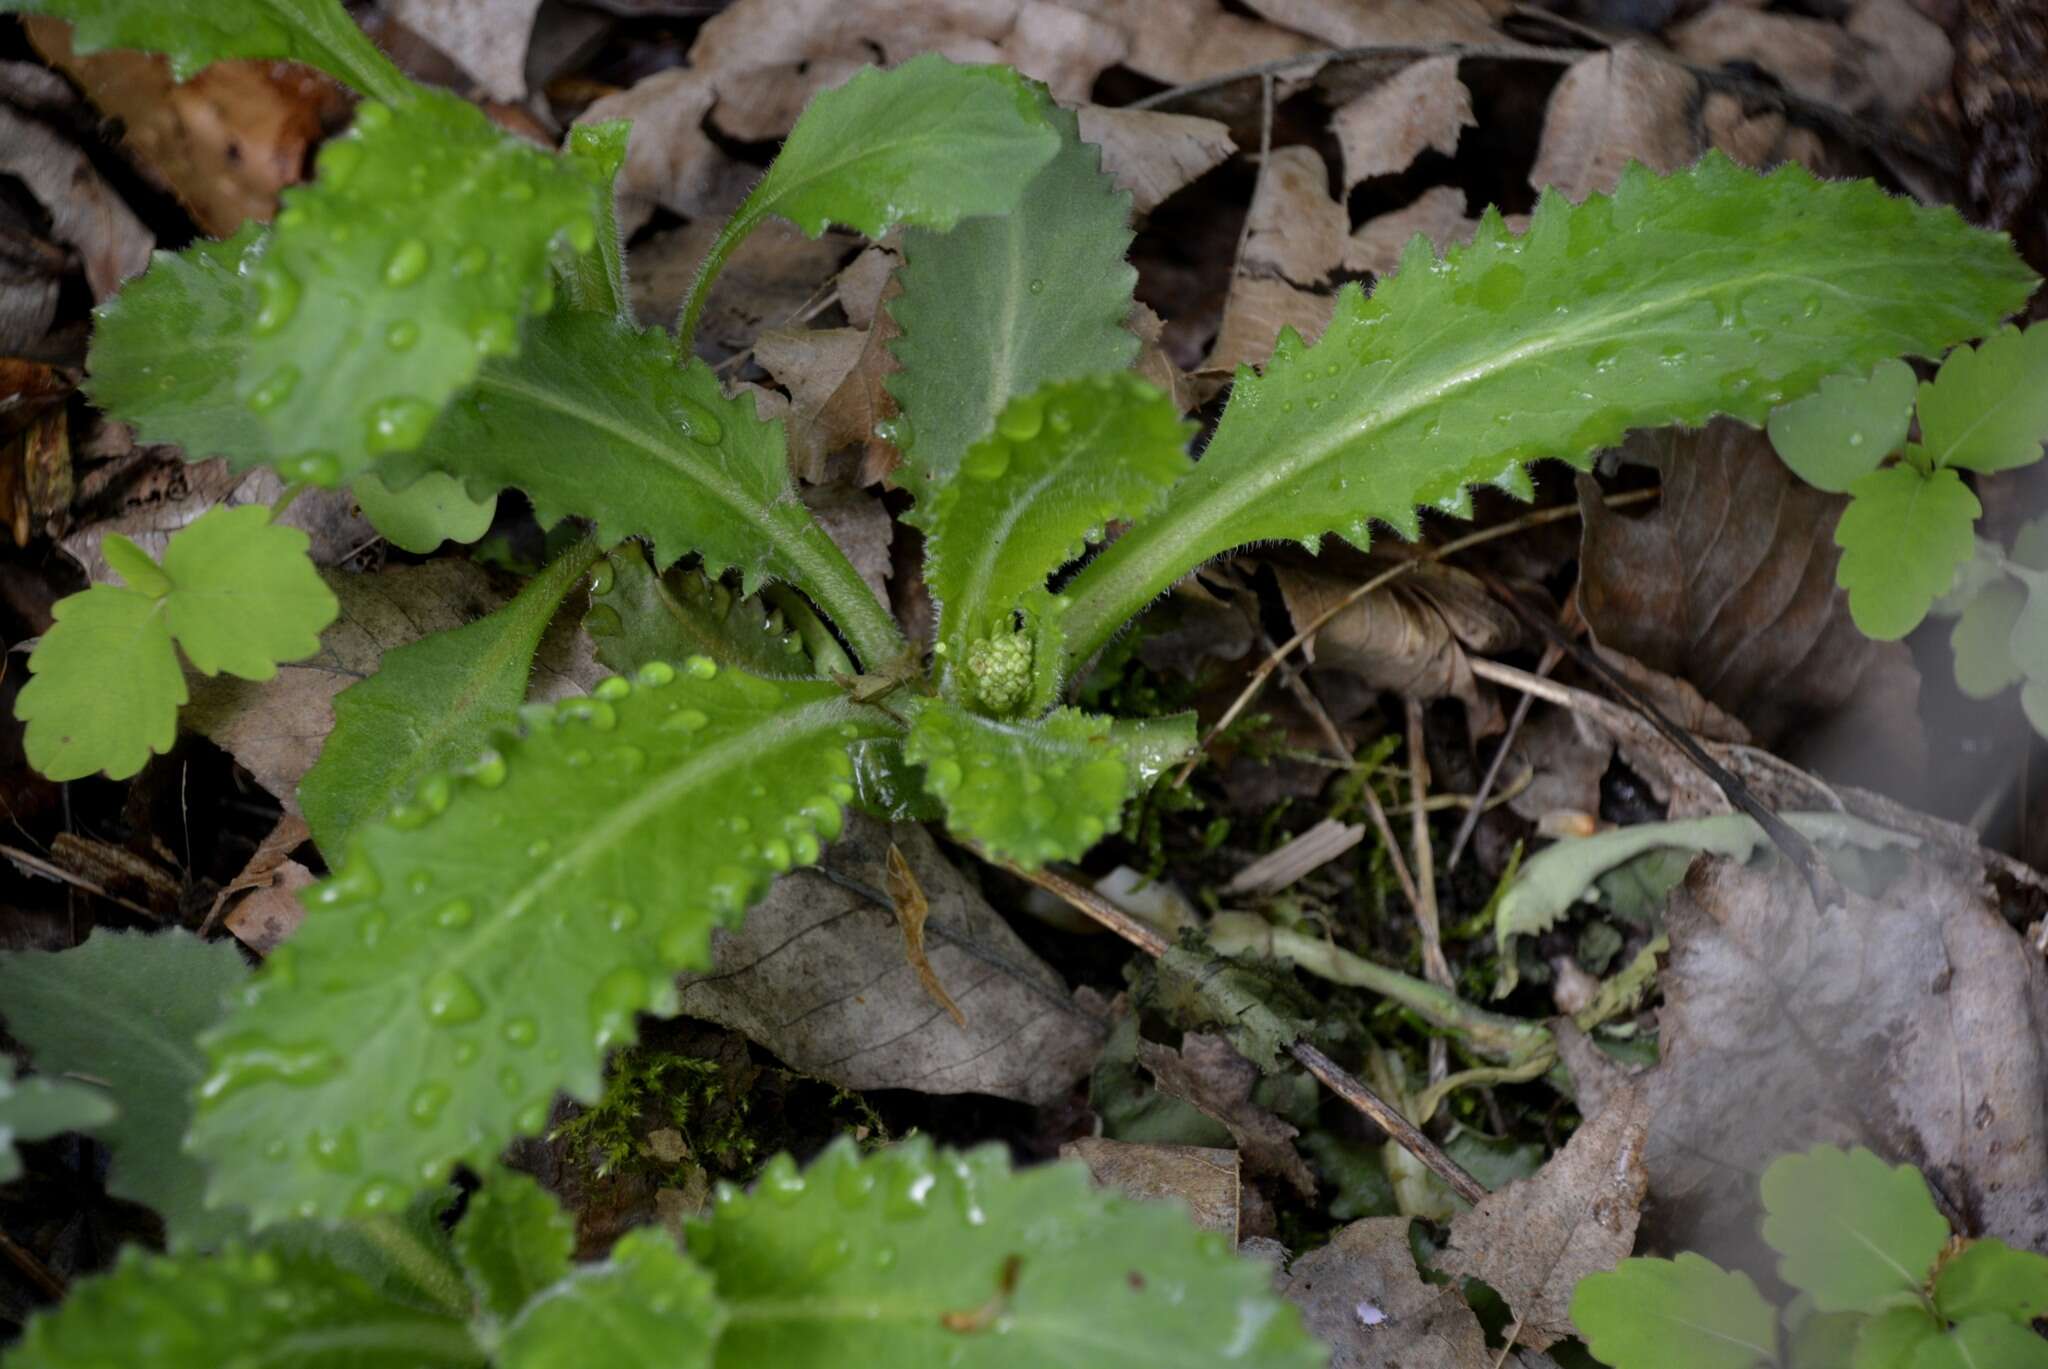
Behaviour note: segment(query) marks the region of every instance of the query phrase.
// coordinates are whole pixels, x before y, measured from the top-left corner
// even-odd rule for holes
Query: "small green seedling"
[[[1763,1238],[1778,1254],[1777,1275],[1801,1296],[1782,1313],[1761,1295],[1750,1278],[1688,1251],[1671,1260],[1633,1258],[1577,1284],[1570,1316],[1595,1357],[1616,1369],[1751,1369],[1762,1364],[1802,1369],[2035,1369],[2048,1365],[2048,1344],[2030,1325],[2048,1313],[2048,1255],[2014,1250],[1999,1240],[1954,1238],[1917,1169],[1888,1166],[1868,1150],[1822,1146],[1775,1160],[1762,1176]]]

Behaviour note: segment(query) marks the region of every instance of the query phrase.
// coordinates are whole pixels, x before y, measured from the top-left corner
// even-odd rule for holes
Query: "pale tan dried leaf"
[[[1224,887],[1227,894],[1269,894],[1277,892],[1354,848],[1362,841],[1366,830],[1363,824],[1346,824],[1332,818],[1325,818],[1297,835],[1282,846],[1241,868]]]
[[[1145,1202],[1173,1198],[1185,1203],[1196,1226],[1235,1241],[1238,1236],[1240,1196],[1239,1152],[1232,1150],[1180,1145],[1125,1142],[1102,1137],[1086,1137],[1062,1145],[1059,1157],[1080,1159],[1087,1166],[1096,1183]]]
[[[1234,279],[1226,302],[1222,327],[1201,369],[1205,374],[1226,376],[1242,364],[1263,365],[1269,358],[1282,327],[1292,327],[1308,341],[1316,340],[1327,326],[1334,309],[1334,297],[1300,289],[1281,279],[1240,275]]]
[[[1122,23],[1130,39],[1130,51],[1123,64],[1143,76],[1170,85],[1190,83],[1247,67],[1296,57],[1317,50],[1321,45],[1302,35],[1225,10],[1219,0],[1079,0],[1075,6]],[[1314,68],[1306,64],[1286,80],[1276,82],[1276,90],[1283,96],[1314,75]]]
[[[1777,13],[1724,3],[1668,30],[1667,39],[1680,58],[1707,67],[1750,63],[1800,95],[1853,113],[1869,108],[1879,96],[1867,60],[1865,46],[1837,23],[1798,15]]]
[[[1140,340],[1140,353],[1133,367],[1137,374],[1167,394],[1179,412],[1184,415],[1192,410],[1196,403],[1192,386],[1187,377],[1174,363],[1162,344],[1164,325],[1159,316],[1143,303],[1135,303],[1126,325]]]
[[[1458,78],[1458,57],[1448,56],[1419,60],[1337,110],[1330,124],[1342,150],[1345,191],[1372,177],[1405,170],[1424,149],[1433,149],[1448,156],[1455,152],[1462,127],[1476,126],[1467,89]]]
[[[1493,1358],[1477,1318],[1455,1288],[1425,1283],[1417,1271],[1409,1237],[1410,1217],[1365,1218],[1340,1229],[1328,1244],[1294,1261],[1280,1291],[1299,1308],[1310,1331],[1331,1348],[1330,1369],[1492,1369]]]
[[[1870,75],[1878,109],[1895,118],[1908,114],[1924,99],[1948,87],[1954,63],[1954,49],[1943,29],[1907,0],[1857,0],[1844,23],[1847,33],[1865,45],[1864,63]]]
[[[1046,83],[1057,101],[1073,106],[1087,100],[1100,73],[1122,61],[1129,51],[1130,37],[1120,26],[1051,0],[1023,0],[1011,30],[1001,44],[1006,61],[1026,75]]]
[[[508,102],[522,101],[527,92],[525,73],[527,53],[540,0],[387,0],[386,8],[391,17],[423,37],[470,74],[492,99]]]
[[[1140,1038],[1137,1044],[1137,1060],[1154,1076],[1161,1091],[1186,1101],[1230,1131],[1248,1168],[1254,1173],[1284,1178],[1304,1199],[1312,1199],[1317,1191],[1314,1175],[1293,1145],[1298,1130],[1252,1100],[1252,1092],[1261,1077],[1258,1067],[1244,1057],[1222,1036],[1190,1033],[1184,1036],[1179,1051]]]
[[[839,303],[851,326],[867,330],[876,322],[885,293],[901,260],[899,253],[884,244],[874,244],[865,248],[840,272],[836,286]]]
[[[1250,274],[1275,274],[1297,285],[1311,286],[1324,283],[1343,260],[1350,224],[1343,204],[1330,194],[1327,165],[1314,149],[1298,145],[1274,149],[1259,175],[1252,201],[1240,270]]]
[[[792,1067],[849,1089],[906,1088],[929,1093],[976,1092],[1042,1105],[1060,1098],[1091,1067],[1108,1025],[1078,1006],[1057,973],[1030,951],[917,824],[884,825],[850,813],[846,834],[827,851],[826,865],[875,893],[871,898],[810,870],[779,879],[738,931],[714,933],[712,972],[679,980],[680,1012],[742,1031]],[[886,849],[892,840],[902,848],[930,905],[925,930],[932,968],[956,988],[969,1025],[961,1029],[935,1006],[904,957],[903,940],[884,891]]]
[[[627,159],[616,181],[617,215],[621,232],[630,237],[660,206],[688,219],[725,215],[738,205],[757,172],[723,152],[703,130],[703,122],[717,93],[706,75],[691,68],[676,68],[648,77],[629,88],[596,101],[577,121],[580,125],[624,118],[632,122]]]
[[[146,267],[156,240],[80,150],[43,123],[0,105],[0,174],[18,179],[48,214],[53,238],[77,250],[94,300],[105,300],[124,280]]]
[[[280,868],[287,864],[291,852],[310,839],[310,831],[303,818],[293,812],[281,816],[236,877],[218,891],[205,921],[208,928],[218,918],[228,899],[238,892],[269,887],[276,882]]]
[[[889,603],[887,584],[892,572],[891,550],[895,521],[881,500],[873,492],[843,484],[809,485],[802,490],[804,504],[852,564],[881,604]]]
[[[236,474],[221,458],[187,465],[169,447],[138,450],[129,483],[115,496],[122,510],[115,516],[78,527],[61,538],[61,547],[84,568],[92,583],[113,582],[112,572],[100,550],[108,532],[128,536],[153,557],[161,557],[171,535],[216,505],[276,504],[287,483],[267,466]],[[317,565],[334,567],[378,538],[375,529],[362,518],[347,490],[307,489],[275,521],[305,532],[310,540],[309,554]]]
[[[1340,48],[1375,44],[1498,41],[1501,35],[1480,0],[1246,0],[1248,7],[1273,22]]]
[[[850,329],[773,330],[756,339],[755,356],[765,370],[790,391],[791,405],[787,420],[792,467],[802,479],[817,482],[828,478],[826,458],[852,444],[863,447],[862,483],[870,483],[895,465],[895,450],[875,434],[877,426],[896,412],[896,404],[882,382],[898,365],[887,344],[899,333],[893,319],[883,312],[868,330]]]
[[[851,246],[848,237],[831,231],[815,241],[787,221],[772,219],[756,228],[736,249],[710,292],[699,326],[698,354],[716,362],[745,349],[766,329],[799,326],[806,311],[822,299]],[[648,238],[629,253],[629,289],[637,316],[647,325],[672,325],[704,252],[716,236],[721,221],[709,217]]]
[[[1647,1182],[1644,1160],[1650,1104],[1641,1090],[1626,1088],[1615,1093],[1534,1176],[1512,1182],[1453,1219],[1449,1244],[1437,1264],[1448,1275],[1477,1278],[1500,1294],[1517,1318],[1519,1342],[1539,1351],[1576,1334],[1567,1309],[1579,1279],[1610,1270],[1631,1253]]]
[[[1691,74],[1635,43],[1623,43],[1610,50],[1581,59],[1568,70],[1550,96],[1537,156],[1528,179],[1537,188],[1551,187],[1573,201],[1613,189],[1624,166],[1632,159],[1665,173],[1696,161],[1702,147],[1693,123],[1699,83]]]
[[[930,907],[914,872],[898,846],[892,842],[887,849],[885,865],[888,892],[903,936],[905,956],[928,996],[947,1013],[957,1027],[966,1028],[967,1019],[946,989],[931,965],[925,950],[924,929]]]
[[[1405,247],[1418,233],[1428,239],[1439,254],[1448,247],[1469,242],[1476,231],[1478,221],[1467,216],[1464,193],[1453,186],[1433,187],[1406,207],[1373,217],[1351,234],[1343,262],[1345,270],[1385,275],[1395,272]]]
[[[285,861],[278,869],[272,882],[248,894],[225,916],[224,925],[248,950],[265,957],[277,946],[290,938],[303,922],[305,911],[298,894],[319,879],[305,866],[295,861]]]
[[[1079,109],[1080,137],[1102,148],[1102,169],[1123,189],[1132,194],[1134,211],[1143,215],[1229,157],[1236,148],[1226,125],[1216,120],[1155,110],[1134,110],[1085,105]]]

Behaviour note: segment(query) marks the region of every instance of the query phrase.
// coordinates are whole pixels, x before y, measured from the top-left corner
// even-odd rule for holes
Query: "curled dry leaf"
[[[527,54],[541,0],[386,0],[389,16],[424,38],[475,78],[482,90],[496,101],[517,102],[527,95],[525,73]]]
[[[1177,1199],[1186,1204],[1194,1224],[1236,1241],[1239,1232],[1240,1188],[1240,1156],[1236,1150],[1180,1145],[1127,1142],[1101,1137],[1085,1137],[1061,1146],[1061,1158],[1077,1158],[1087,1165],[1097,1184],[1118,1189],[1138,1200]]]
[[[1924,99],[1948,87],[1954,66],[1954,49],[1942,27],[1909,0],[1857,0],[1844,23],[1847,32],[1865,46],[1865,60],[1879,109],[1897,118],[1908,113]]]
[[[1624,42],[1609,50],[1582,59],[1569,68],[1549,98],[1542,136],[1529,180],[1536,188],[1551,187],[1573,201],[1613,189],[1625,164],[1637,160],[1660,172],[1671,172],[1696,160],[1702,149],[1693,122],[1699,82],[1689,72],[1634,42]]]
[[[924,926],[929,913],[929,904],[911,866],[899,847],[893,841],[886,852],[885,870],[888,891],[904,940],[905,956],[929,997],[948,1013],[956,1026],[964,1029],[967,1025],[966,1018],[945,988],[930,964],[924,945]]]
[[[1475,126],[1469,93],[1458,77],[1458,57],[1444,56],[1417,61],[1337,109],[1330,123],[1343,155],[1343,187],[1347,191],[1366,179],[1405,170],[1426,147],[1450,156],[1455,151],[1462,127]]]
[[[1263,365],[1270,357],[1282,327],[1291,327],[1307,341],[1315,342],[1327,327],[1335,306],[1335,297],[1304,290],[1277,278],[1241,275],[1233,278],[1220,329],[1199,373],[1226,377],[1243,364]]]
[[[1040,1105],[1058,1099],[1090,1068],[1108,1024],[1075,1000],[1058,974],[1032,953],[915,823],[887,826],[850,813],[845,835],[827,850],[824,874],[809,869],[782,877],[737,931],[714,934],[712,972],[679,980],[681,1013],[740,1030],[793,1067],[848,1089],[906,1088],[929,1093],[979,1092]],[[968,1025],[958,1026],[935,1004],[904,955],[904,941],[886,891],[886,852],[892,841],[901,848],[929,905],[924,931],[932,970],[951,988]]]
[[[1102,148],[1102,170],[1133,197],[1133,211],[1143,215],[1226,159],[1236,150],[1227,126],[1217,120],[1155,110],[1134,110],[1085,105],[1078,112],[1080,138]]]
[[[1568,1310],[1576,1282],[1590,1274],[1608,1271],[1631,1253],[1647,1182],[1644,1160],[1649,1115],[1648,1100],[1639,1089],[1622,1088],[1532,1177],[1512,1182],[1452,1220],[1449,1246],[1437,1263],[1446,1274],[1479,1279],[1500,1294],[1516,1317],[1518,1341],[1540,1351],[1575,1334]]]
[[[895,449],[875,433],[879,424],[898,410],[882,381],[899,366],[887,344],[900,332],[892,317],[883,310],[869,329],[770,330],[755,340],[755,358],[774,379],[790,391],[791,408],[787,419],[790,454],[795,472],[806,481],[826,479],[826,458],[850,445],[863,447],[862,480],[868,482],[895,466]]]
[[[1299,1308],[1309,1329],[1331,1348],[1331,1369],[1487,1369],[1494,1361],[1478,1319],[1454,1287],[1426,1284],[1418,1274],[1409,1240],[1409,1217],[1378,1217],[1359,1220],[1339,1230],[1325,1246],[1295,1260],[1281,1283],[1282,1294]]]
[[[1823,1143],[1861,1146],[1921,1168],[1962,1229],[2030,1250],[2048,1245],[2048,1048],[2048,966],[2005,920],[1989,895],[1982,866],[1916,858],[1880,898],[1848,894],[1844,905],[1817,910],[1798,874],[1781,860],[1757,870],[1725,859],[1701,860],[1674,895],[1666,920],[1671,942],[1660,1022],[1661,1063],[1634,1079],[1651,1107],[1645,1237],[1661,1249],[1697,1249],[1728,1268],[1767,1269],[1769,1256],[1759,1246],[1754,1177],[1777,1155]],[[1567,1032],[1560,1040],[1585,1112],[1599,1112],[1617,1081],[1598,1048]]]
[[[211,924],[232,894],[246,893],[227,914],[224,925],[240,942],[259,955],[265,955],[288,938],[303,921],[305,911],[296,894],[316,881],[307,867],[290,858],[292,851],[312,838],[303,817],[287,812],[264,839],[236,877],[218,893],[206,920]]]
[[[1276,275],[1298,285],[1311,286],[1325,282],[1344,257],[1349,225],[1345,207],[1330,194],[1328,170],[1321,156],[1311,147],[1291,146],[1272,150],[1260,172],[1251,204],[1239,271],[1254,275]]]
[[[1701,107],[1701,125],[1708,143],[1740,163],[1757,170],[1767,170],[1787,161],[1797,161],[1819,175],[1829,175],[1832,162],[1819,136],[1810,129],[1792,124],[1782,112],[1772,108],[1748,109],[1739,97],[1728,91],[1709,91]]]
[[[1878,94],[1867,63],[1865,45],[1837,22],[1722,3],[1671,29],[1667,35],[1673,49],[1686,60],[1703,66],[1748,65],[1764,71],[1795,93],[1853,113],[1873,105]]]
[[[0,104],[0,174],[19,180],[48,214],[53,238],[76,250],[95,301],[105,299],[126,279],[147,266],[155,238],[93,167],[82,151],[40,122]]]
[[[1251,1173],[1283,1177],[1302,1197],[1313,1199],[1316,1189],[1314,1175],[1292,1144],[1299,1131],[1253,1101],[1251,1095],[1261,1076],[1258,1067],[1238,1053],[1223,1036],[1188,1033],[1177,1051],[1141,1038],[1137,1044],[1138,1061],[1153,1074],[1162,1092],[1183,1099],[1230,1131]]]

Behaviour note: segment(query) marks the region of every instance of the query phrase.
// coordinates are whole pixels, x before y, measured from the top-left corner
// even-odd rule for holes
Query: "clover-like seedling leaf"
[[[707,966],[712,928],[736,921],[776,874],[816,860],[853,794],[846,743],[895,728],[884,712],[855,704],[833,683],[763,680],[696,658],[603,681],[591,695],[526,711],[524,736],[506,735],[464,775],[430,777],[379,821],[358,823],[329,880],[309,894],[305,925],[267,960],[235,1011],[203,1040],[212,1061],[187,1146],[210,1163],[210,1200],[246,1204],[259,1227],[293,1214],[327,1218],[392,1209],[459,1160],[484,1167],[514,1134],[540,1130],[555,1092],[596,1099],[605,1050],[632,1039],[637,1012],[673,1012],[678,971]]]
[[[235,58],[287,60],[314,66],[377,98],[396,98],[412,86],[356,26],[336,0],[43,0],[6,0],[5,9],[32,14],[47,14],[73,22],[73,45],[81,55],[115,47],[166,53],[175,79],[184,82],[210,63]]]
[[[510,1322],[535,1296],[569,1274],[575,1245],[575,1221],[532,1177],[500,1167],[472,1197],[452,1238],[457,1256],[482,1312],[503,1322]]]
[[[1934,1303],[1944,1317],[1959,1322],[1981,1315],[2005,1315],[2023,1324],[2048,1315],[2048,1255],[2014,1249],[1994,1237],[1975,1240],[1942,1264],[1934,1282]]]
[[[213,508],[168,540],[161,565],[172,586],[165,599],[168,629],[194,667],[208,675],[223,673],[258,681],[275,677],[278,663],[310,657],[319,650],[319,632],[335,619],[340,606],[308,558],[308,534],[270,521],[270,510],[261,504]]]
[[[1846,492],[1855,481],[1874,470],[1904,443],[1913,410],[1916,378],[1910,366],[1895,358],[1883,361],[1867,376],[1836,376],[1824,378],[1816,392],[1772,411],[1767,428],[1773,447],[1791,470],[1807,483],[1828,492]]]
[[[894,476],[922,499],[951,476],[969,447],[991,431],[1007,403],[1055,381],[1124,369],[1137,354],[1138,341],[1126,326],[1137,276],[1125,257],[1131,240],[1130,196],[1101,171],[1099,149],[1080,140],[1076,116],[1043,100],[1045,111],[1060,139],[1060,151],[1035,177],[1012,212],[970,219],[944,232],[912,228],[903,235],[902,293],[886,306],[903,333],[890,346],[901,366],[884,380],[902,411],[892,430],[906,460]]]
[[[1920,1342],[1907,1369],[2048,1369],[2048,1341],[2026,1326],[2001,1316],[1978,1316],[1963,1322],[1945,1334]]]
[[[645,1227],[630,1231],[615,1244],[605,1262],[578,1266],[536,1297],[506,1329],[492,1361],[500,1369],[554,1369],[569,1365],[601,1365],[627,1369],[712,1369],[714,1352],[728,1312],[706,1271],[683,1255],[660,1227]]]
[[[383,1297],[356,1275],[315,1257],[234,1247],[212,1256],[156,1255],[130,1244],[112,1269],[77,1283],[63,1302],[34,1316],[7,1361],[9,1369],[94,1369],[106,1365],[149,1365],[153,1369],[213,1369],[236,1364],[292,1365],[318,1369],[437,1369],[441,1366],[482,1369],[487,1360],[463,1322]]]
[[[2027,465],[2041,457],[2043,441],[2048,441],[2048,329],[2036,328],[2021,331],[2008,326],[1974,347],[1960,346],[1950,353],[1934,379],[1919,386],[1919,415],[1923,446],[1937,465],[1989,473]]]
[[[2029,599],[2026,589],[2006,578],[1985,586],[1967,603],[1950,634],[1954,674],[1958,687],[1966,696],[1982,699],[1992,697],[2020,680],[2023,672],[2014,659],[2012,649],[2013,629]],[[2048,661],[2041,662],[2044,672],[2048,674]]]
[[[1593,1355],[1614,1369],[1744,1369],[1777,1361],[1777,1312],[1743,1272],[1724,1270],[1696,1252],[1683,1252],[1673,1260],[1633,1258],[1623,1260],[1613,1271],[1590,1275],[1577,1284],[1570,1305],[1570,1317]]]
[[[1296,1313],[1272,1292],[1268,1269],[1231,1253],[1223,1237],[1197,1231],[1178,1205],[1136,1202],[1092,1185],[1085,1170],[1071,1161],[1014,1172],[1000,1146],[954,1154],[918,1138],[864,1158],[843,1138],[801,1173],[785,1155],[771,1162],[750,1195],[726,1194],[689,1233],[689,1248],[709,1267],[732,1314],[717,1351],[720,1369],[772,1364],[788,1369],[849,1365],[952,1365],[965,1369],[1114,1364],[1134,1369],[1198,1369],[1229,1364],[1271,1369],[1320,1367],[1326,1354],[1304,1331]]]
[[[1974,554],[1974,526],[1982,506],[1953,469],[1939,469],[1924,475],[1909,464],[1882,468],[1854,482],[1851,501],[1837,524],[1834,540],[1842,550],[1836,581],[1848,592],[1852,620],[1865,635],[1882,641],[1901,638],[1923,620],[1932,604],[1950,588],[1958,568]]]
[[[1132,374],[1115,374],[1071,381],[1056,381],[1009,402],[996,419],[994,428],[968,451],[957,473],[908,516],[927,533],[925,579],[940,608],[940,637],[955,660],[964,660],[972,642],[1011,630],[1011,616],[1031,591],[1043,591],[1048,575],[1101,540],[1107,522],[1148,512],[1192,465],[1184,450],[1191,431],[1164,395]]]
[[[904,755],[924,767],[924,789],[945,804],[948,829],[995,855],[1027,867],[1079,857],[1116,826],[1136,784],[1129,756],[1107,718],[1062,708],[1039,720],[1004,721],[983,716],[939,698],[916,702]]]
[[[524,697],[539,641],[561,602],[598,554],[595,544],[585,543],[561,555],[500,609],[477,621],[386,651],[376,672],[334,696],[334,725],[299,789],[300,808],[319,847],[333,859],[346,850],[348,836],[359,823],[385,812],[428,777],[477,761],[488,750],[492,733],[510,723]]]
[[[430,471],[396,493],[372,472],[355,479],[350,489],[365,516],[386,540],[404,550],[424,555],[437,551],[444,542],[473,543],[489,530],[497,508],[496,494],[473,500],[454,476]]]
[[[192,461],[221,454],[237,467],[268,462],[289,478],[331,487],[376,467],[382,456],[420,446],[447,401],[470,386],[487,359],[517,353],[525,315],[545,309],[551,294],[551,246],[558,237],[583,251],[596,241],[597,190],[586,172],[498,129],[474,106],[448,93],[420,89],[393,103],[365,103],[349,133],[322,146],[314,183],[285,191],[273,228],[164,255],[101,311],[91,357],[91,397],[150,440],[177,443]]]
[[[1760,1183],[1764,1209],[1763,1238],[1780,1256],[1778,1273],[1788,1284],[1810,1295],[1819,1311],[1876,1311],[1916,1298],[1949,1237],[1949,1225],[1936,1208],[1920,1173],[1909,1165],[1889,1166],[1865,1148],[1845,1150],[1826,1145],[1780,1157],[1767,1168]]]
[[[0,1054],[0,1183],[11,1181],[22,1173],[21,1161],[14,1149],[14,1142],[39,1140],[67,1131],[95,1130],[113,1122],[121,1115],[117,1103],[105,1089],[75,1081],[39,1076],[15,1079],[12,1059]]]
[[[39,1070],[76,1073],[98,1079],[122,1106],[121,1115],[97,1132],[112,1154],[107,1191],[158,1210],[173,1249],[209,1247],[241,1233],[247,1224],[238,1212],[203,1206],[204,1168],[179,1148],[191,1111],[191,1093],[206,1071],[197,1036],[225,1014],[229,995],[246,982],[248,970],[231,942],[207,943],[177,928],[152,935],[100,929],[69,951],[0,953],[0,1007],[9,1034],[28,1047]]]
[[[1509,236],[1498,214],[1485,216],[1472,243],[1435,258],[1420,238],[1369,298],[1353,285],[1341,290],[1330,325],[1314,347],[1286,340],[1260,375],[1241,369],[1228,407],[1195,469],[1157,510],[1110,545],[1069,585],[1068,653],[1084,661],[1172,582],[1209,557],[1261,539],[1313,542],[1332,531],[1363,547],[1376,520],[1413,537],[1420,507],[1468,517],[1470,484],[1489,481],[1521,496],[1530,489],[1523,463],[1551,455],[1581,466],[1632,428],[1701,423],[1718,413],[1761,424],[1774,407],[1809,393],[1828,375],[1867,369],[1886,357],[1930,354],[1989,330],[2031,292],[2034,280],[2004,238],[1969,228],[1951,208],[1924,208],[1865,183],[1821,182],[1793,163],[1758,178],[1716,153],[1665,179],[1632,165],[1611,195],[1573,204],[1546,192],[1523,235]]]

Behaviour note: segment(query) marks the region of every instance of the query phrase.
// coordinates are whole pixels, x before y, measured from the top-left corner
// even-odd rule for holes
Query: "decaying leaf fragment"
[[[885,858],[888,889],[904,939],[906,957],[926,992],[952,1019],[955,1025],[962,1028],[967,1026],[966,1018],[938,978],[925,951],[924,930],[929,911],[929,903],[908,860],[899,846],[891,841]]]
[[[1162,1091],[1185,1100],[1230,1130],[1251,1171],[1284,1177],[1305,1199],[1316,1193],[1315,1177],[1292,1144],[1298,1129],[1252,1101],[1251,1095],[1261,1072],[1221,1037],[1189,1032],[1177,1051],[1140,1038],[1137,1047],[1138,1060],[1155,1076]]]
[[[1364,1218],[1341,1229],[1327,1245],[1294,1261],[1281,1291],[1300,1308],[1309,1329],[1332,1348],[1331,1369],[1481,1369],[1493,1362],[1477,1317],[1455,1288],[1425,1283],[1418,1274],[1408,1237],[1409,1217]]]
[[[1455,151],[1461,128],[1475,126],[1469,93],[1458,78],[1458,57],[1448,56],[1418,60],[1337,110],[1330,124],[1343,152],[1343,186],[1346,191],[1372,177],[1405,170],[1425,148],[1449,155]]]

